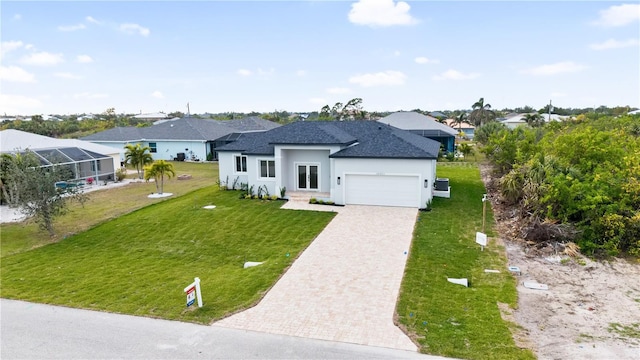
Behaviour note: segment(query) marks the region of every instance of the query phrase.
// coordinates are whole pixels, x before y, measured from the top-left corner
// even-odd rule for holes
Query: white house
[[[319,198],[324,198],[341,205],[348,204],[377,205],[423,208],[432,200],[436,169],[436,162],[440,146],[439,142],[376,121],[306,122],[302,121],[288,124],[265,132],[242,134],[236,141],[217,149],[219,153],[219,170],[220,182],[229,185],[244,183],[253,188],[254,193],[260,188],[266,189],[269,194],[280,195],[281,189],[286,188],[287,194],[294,192],[316,192]]]

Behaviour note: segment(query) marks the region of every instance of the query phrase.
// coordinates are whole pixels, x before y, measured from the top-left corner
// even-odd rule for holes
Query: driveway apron
[[[262,332],[407,350],[417,351],[417,347],[393,322],[396,303],[417,215],[417,209],[405,208],[349,205],[344,207],[335,207],[338,214],[291,266],[283,276],[256,306],[214,323],[218,326]],[[294,203],[287,207],[295,207]]]

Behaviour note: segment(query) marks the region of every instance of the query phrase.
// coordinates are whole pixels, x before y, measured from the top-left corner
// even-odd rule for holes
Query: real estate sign
[[[197,298],[198,307],[203,307],[200,285],[200,279],[196,276],[193,283],[187,286],[184,290],[186,294],[186,306],[188,307],[194,304]]]

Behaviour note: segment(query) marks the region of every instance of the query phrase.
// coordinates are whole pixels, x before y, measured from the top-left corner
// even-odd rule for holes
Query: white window
[[[247,157],[245,156],[235,156],[235,169],[236,173],[243,173],[247,172]]]
[[[263,178],[275,178],[275,161],[273,160],[260,160],[260,177]]]

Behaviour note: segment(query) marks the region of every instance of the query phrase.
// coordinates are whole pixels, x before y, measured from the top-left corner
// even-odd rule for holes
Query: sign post
[[[485,221],[486,215],[486,201],[488,200],[487,195],[488,194],[483,194],[482,201],[483,205],[482,226],[482,232],[485,233],[485,227],[486,219]]]
[[[200,285],[200,279],[196,276],[193,283],[187,286],[184,290],[186,294],[186,306],[188,307],[194,304],[197,298],[198,307],[203,307]]]
[[[482,252],[484,248],[487,244],[487,235],[483,233],[479,232],[476,232],[476,244],[477,242],[480,246],[481,244],[481,250]]]

